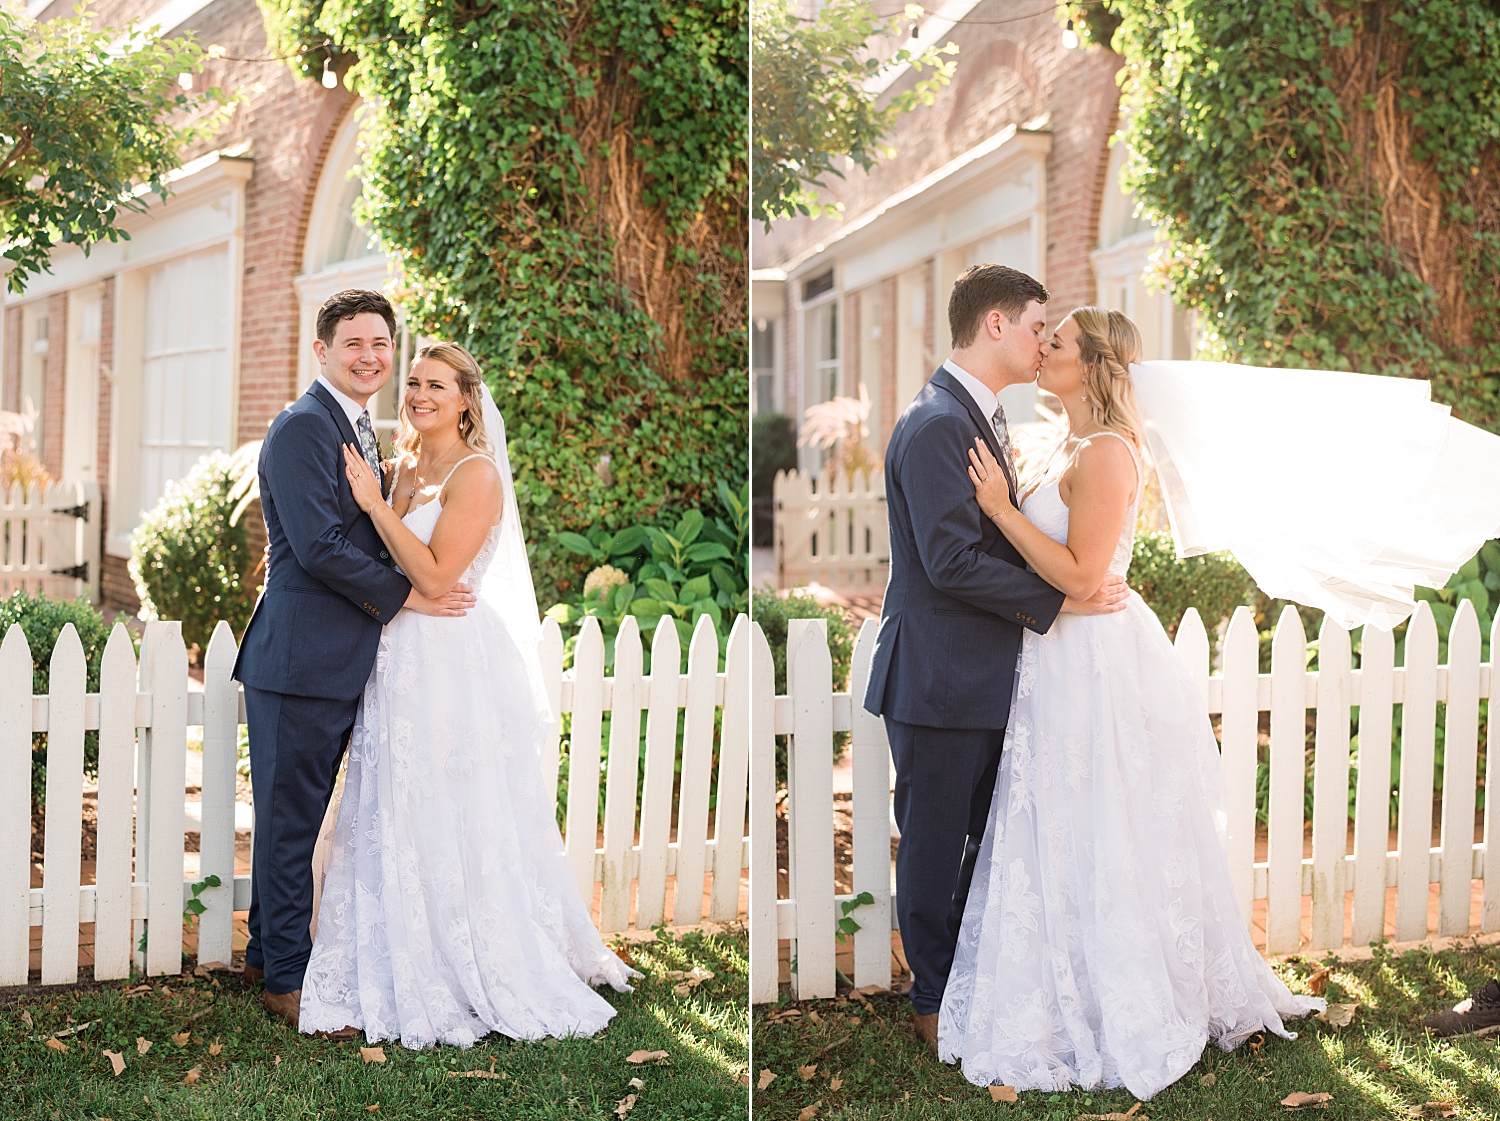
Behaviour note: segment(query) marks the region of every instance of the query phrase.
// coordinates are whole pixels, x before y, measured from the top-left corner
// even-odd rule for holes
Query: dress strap
[[[468,461],[475,458],[491,458],[483,453],[476,452],[463,458],[457,462],[449,472],[438,489],[439,495],[445,489],[448,482],[459,466]]]

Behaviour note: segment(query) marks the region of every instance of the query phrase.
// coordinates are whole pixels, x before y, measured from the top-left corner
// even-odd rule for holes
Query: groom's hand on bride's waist
[[[449,591],[434,599],[423,596],[413,588],[403,606],[422,614],[437,617],[462,617],[477,604],[477,596],[467,584],[457,584]]]
[[[1059,613],[1085,615],[1100,615],[1118,612],[1125,609],[1130,590],[1123,577],[1111,574],[1106,576],[1100,587],[1091,598],[1082,601],[1069,597],[1065,598]]]

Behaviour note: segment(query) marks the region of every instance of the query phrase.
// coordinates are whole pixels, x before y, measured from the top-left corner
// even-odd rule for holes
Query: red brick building
[[[126,570],[130,533],[172,479],[180,478],[203,454],[260,438],[276,413],[316,375],[309,347],[316,306],[344,286],[380,287],[390,275],[389,261],[351,218],[360,183],[353,177],[360,101],[345,89],[297,79],[282,62],[268,59],[262,15],[254,0],[98,0],[91,11],[108,28],[150,23],[171,35],[194,31],[200,43],[222,45],[226,55],[193,77],[195,87],[241,88],[248,96],[218,137],[185,155],[165,200],[150,196],[148,212],[124,219],[131,240],[95,246],[88,256],[70,246],[53,254],[52,272],[31,279],[24,295],[6,294],[0,336],[0,408],[37,410],[39,451],[54,479],[98,483],[103,499],[101,596],[107,607],[134,607],[136,597]],[[31,13],[43,20],[71,15],[73,0],[31,0]],[[377,418],[394,419],[394,389],[378,403]]]
[[[1075,306],[1097,302],[1126,311],[1141,325],[1148,357],[1190,357],[1191,322],[1163,293],[1149,291],[1140,279],[1156,237],[1118,186],[1125,148],[1110,145],[1118,126],[1120,57],[1101,47],[1068,49],[1054,14],[1024,0],[963,0],[945,5],[918,27],[918,43],[953,42],[960,46],[954,79],[933,102],[902,116],[888,141],[898,153],[865,173],[853,167],[824,197],[844,202],[844,218],[795,219],[752,231],[752,354],[756,411],[783,411],[799,421],[806,406],[840,396],[857,397],[862,383],[871,398],[870,441],[881,455],[894,421],[950,349],[945,306],[954,279],[966,266],[986,261],[1008,264],[1038,276],[1050,289],[1053,324]],[[1034,419],[1035,387],[1011,387],[1002,398],[1014,422]],[[912,86],[916,78],[907,70],[886,87],[893,93]],[[803,448],[803,469],[817,469],[818,450]]]

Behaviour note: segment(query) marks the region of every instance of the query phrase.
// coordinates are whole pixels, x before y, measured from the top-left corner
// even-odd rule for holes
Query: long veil
[[[1231,551],[1265,594],[1321,608],[1348,630],[1369,623],[1388,631],[1412,613],[1414,585],[1441,587],[1489,539],[1500,533],[1500,438],[1451,417],[1448,407],[1432,402],[1427,381],[1344,372],[1278,369],[1195,361],[1148,361],[1129,368],[1180,558],[1218,550]]]

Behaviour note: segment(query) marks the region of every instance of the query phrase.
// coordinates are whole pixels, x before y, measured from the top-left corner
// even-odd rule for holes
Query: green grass
[[[465,1121],[472,1119],[612,1119],[634,1076],[645,1081],[632,1115],[635,1121],[739,1121],[747,1117],[747,1093],[742,1083],[748,1043],[746,938],[741,934],[659,933],[658,942],[630,946],[635,967],[648,975],[631,995],[602,990],[619,1014],[597,1038],[523,1043],[491,1035],[467,1051],[451,1046],[411,1052],[388,1040],[383,1064],[363,1062],[358,1041],[342,1045],[298,1035],[261,1009],[259,995],[231,974],[217,974],[219,989],[208,981],[170,979],[143,995],[128,997],[122,984],[0,993],[0,1118],[44,1121],[169,1119],[327,1119]],[[714,979],[679,997],[663,973],[699,966],[715,971]],[[67,1042],[66,1055],[29,1036],[61,1031],[73,1022],[101,1021]],[[624,1059],[634,1050],[666,1050],[671,1066],[630,1066]],[[492,1070],[505,1079],[449,1078],[447,1071]],[[128,1068],[117,1078],[102,1050],[123,1052]],[[136,1036],[154,1041],[146,1055],[137,1054]],[[169,1037],[190,1029],[190,1042],[178,1047]],[[182,1083],[194,1066],[202,1073],[196,1085]],[[223,1045],[220,1055],[209,1055],[214,1041]]]
[[[1500,1037],[1434,1040],[1420,1028],[1424,1016],[1453,1004],[1500,972],[1500,946],[1432,954],[1413,950],[1396,957],[1378,948],[1373,962],[1334,963],[1326,996],[1332,1001],[1360,1003],[1352,1025],[1339,1029],[1308,1019],[1291,1022],[1297,1041],[1268,1036],[1257,1052],[1247,1046],[1226,1055],[1211,1045],[1190,1073],[1142,1107],[1132,1120],[1271,1118],[1293,1113],[1278,1103],[1293,1091],[1333,1093],[1333,1101],[1314,1115],[1327,1121],[1440,1116],[1423,1103],[1446,1100],[1458,1105],[1458,1118],[1500,1118]],[[1023,1092],[1016,1104],[994,1104],[987,1089],[969,1085],[956,1067],[938,1063],[917,1042],[904,998],[882,997],[866,1011],[849,1002],[803,1002],[803,1019],[766,1023],[767,1007],[754,1010],[752,1077],[769,1068],[778,1078],[753,1096],[755,1121],[792,1120],[807,1106],[818,1104],[817,1119],[927,1119],[968,1118],[1074,1121],[1082,1114],[1125,1113],[1136,1101],[1128,1091]],[[1307,992],[1305,979],[1320,967],[1310,959],[1277,969],[1294,991]],[[796,1069],[816,1062],[818,1070],[806,1081]],[[808,1013],[816,1009],[823,1023],[811,1024]],[[842,1078],[839,1090],[831,1090],[831,1078]]]

